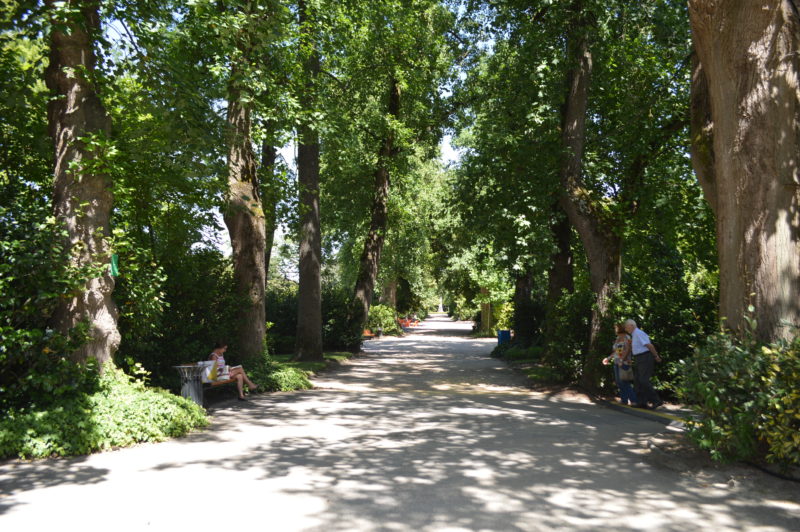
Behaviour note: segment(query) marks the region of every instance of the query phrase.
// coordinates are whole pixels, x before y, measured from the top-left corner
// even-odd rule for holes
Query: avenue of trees
[[[233,363],[270,364],[270,354],[291,352],[298,361],[322,361],[324,350],[358,350],[364,328],[381,316],[428,313],[443,298],[452,316],[475,320],[479,334],[513,328],[514,342],[501,348],[536,364],[547,380],[607,393],[613,384],[600,362],[610,348],[614,323],[632,317],[651,335],[665,360],[656,377],[665,391],[697,405],[717,425],[697,427],[698,441],[725,457],[764,455],[776,461],[800,463],[800,369],[795,329],[800,324],[799,173],[800,141],[800,17],[791,0],[725,2],[670,0],[459,1],[455,0],[234,0],[62,1],[7,1],[0,12],[0,118],[0,408],[20,414],[49,409],[97,386],[90,374],[147,374],[154,385],[176,389],[174,365],[205,358],[215,340],[228,341]],[[460,157],[449,164],[441,159],[442,139],[449,138]],[[192,410],[184,426],[202,422]]]

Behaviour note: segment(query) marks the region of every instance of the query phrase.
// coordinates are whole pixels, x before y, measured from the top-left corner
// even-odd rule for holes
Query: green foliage
[[[531,362],[540,361],[544,352],[544,348],[540,346],[533,346],[525,347],[518,344],[510,343],[499,344],[492,352],[491,356],[512,362]]]
[[[174,395],[164,390],[145,387],[141,381],[135,380],[111,366],[107,366],[99,378],[97,389],[91,393],[74,394],[60,399],[44,408],[11,408],[0,422],[0,457],[39,458],[82,454],[131,445],[141,442],[155,442],[182,435],[193,429],[205,426],[207,422],[204,410],[191,401]],[[86,368],[84,372],[96,374],[95,368]]]
[[[500,302],[492,305],[492,321],[494,324],[494,328],[498,330],[507,330],[512,328],[512,322],[514,314],[514,307],[513,302]]]
[[[104,266],[92,265],[82,268],[72,266],[66,243],[66,230],[53,218],[49,190],[52,185],[51,148],[46,127],[47,92],[42,81],[46,49],[42,41],[28,39],[5,29],[0,35],[0,102],[0,216],[0,354],[0,409],[46,408],[54,402],[67,401],[78,395],[91,392],[96,387],[96,376],[71,362],[67,356],[84,341],[86,330],[85,323],[72,331],[69,338],[59,335],[50,327],[49,320],[59,300],[70,296]]]
[[[351,323],[348,319],[348,313],[352,303],[352,290],[340,283],[325,283],[323,286],[322,299],[323,345],[325,349],[338,350],[358,351],[361,345],[362,335],[362,330],[353,330]]]
[[[139,308],[143,303],[135,301],[137,287],[141,287],[141,282],[132,277],[126,262],[120,264],[122,278],[117,296],[121,312],[119,327],[125,338],[115,358],[118,365],[128,368],[130,361],[139,361],[151,374],[154,385],[177,390],[178,383],[177,374],[172,366],[207,359],[215,341],[229,341],[229,354],[226,358],[233,364],[238,364],[234,334],[239,302],[234,295],[234,282],[229,260],[215,250],[199,248],[187,251],[183,258],[171,257],[159,265],[143,265],[149,273],[144,277],[152,279],[162,268],[166,278],[157,290],[165,300],[159,311],[142,316],[129,310]],[[149,291],[154,289],[143,287],[140,289]]]
[[[297,308],[298,284],[280,277],[268,279],[266,297],[266,313],[267,319],[271,324],[267,333],[267,345],[270,353],[290,353],[294,352],[297,327]]]
[[[313,387],[308,378],[308,371],[291,365],[282,364],[268,357],[264,357],[260,362],[253,367],[246,370],[251,379],[264,391],[287,391],[309,389]]]
[[[577,382],[581,375],[583,363],[587,350],[592,305],[595,299],[589,288],[579,285],[573,293],[566,293],[562,295],[554,310],[549,313],[547,318],[548,322],[545,328],[549,335],[544,339],[546,350],[544,363],[558,372],[560,379],[566,382]]]
[[[682,379],[680,390],[682,398],[696,410],[699,418],[689,424],[689,435],[701,447],[710,451],[713,458],[720,460],[764,459],[782,465],[800,465],[800,360],[800,336],[791,341],[764,345],[756,341],[752,332],[755,328],[755,322],[746,316],[749,329],[739,338],[725,331],[710,336],[705,344],[696,350],[693,357],[681,361]]]
[[[403,332],[397,322],[397,315],[393,308],[386,305],[371,305],[367,322],[367,326],[373,333],[381,328],[383,334],[395,335]]]

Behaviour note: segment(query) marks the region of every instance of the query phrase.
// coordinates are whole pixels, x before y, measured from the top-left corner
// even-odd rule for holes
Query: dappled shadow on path
[[[109,472],[107,468],[100,468],[85,464],[86,456],[65,459],[30,462],[22,462],[14,460],[8,460],[0,463],[0,516],[14,506],[8,498],[10,494],[70,484],[75,485],[85,485],[96,484],[104,481]]]
[[[268,522],[268,530],[550,530],[555,529],[588,530],[610,527],[619,530],[739,530],[770,525],[772,530],[793,530],[800,515],[798,488],[787,484],[783,493],[727,484],[715,476],[673,471],[645,460],[644,439],[663,430],[662,425],[583,402],[549,397],[527,390],[524,379],[513,374],[502,363],[487,356],[494,342],[453,336],[411,335],[370,341],[365,356],[314,380],[318,390],[260,395],[250,402],[219,405],[211,429],[170,442],[92,458],[92,466],[76,461],[23,464],[26,474],[0,469],[1,504],[35,489],[74,484],[93,484],[110,493],[133,486],[135,497],[147,497],[147,526],[183,523],[174,508],[202,506],[212,493],[225,493],[225,505],[235,505],[241,522]],[[198,522],[222,524],[228,515],[206,510]]]
[[[257,473],[261,481],[279,485],[286,495],[321,498],[325,502],[314,516],[314,530],[355,530],[376,528],[406,530],[451,527],[469,530],[533,530],[560,528],[591,528],[615,523],[618,529],[657,528],[661,530],[736,529],[758,526],[760,513],[769,511],[771,522],[790,529],[798,516],[796,510],[756,497],[744,497],[731,504],[728,486],[701,485],[672,471],[657,470],[641,461],[640,436],[659,430],[652,424],[623,416],[611,416],[595,406],[496,394],[431,394],[421,399],[417,393],[317,392],[313,397],[300,393],[269,402],[270,419],[261,419],[259,405],[230,413],[213,434],[196,435],[188,440],[222,437],[244,425],[253,432],[253,446],[239,455],[228,457],[223,465],[214,460],[201,460],[193,465]],[[185,467],[190,464],[163,463],[158,468]],[[664,493],[665,482],[673,488]],[[630,496],[635,486],[636,498]]]

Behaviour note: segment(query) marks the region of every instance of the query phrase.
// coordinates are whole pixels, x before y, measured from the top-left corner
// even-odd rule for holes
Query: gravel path
[[[0,463],[0,531],[37,530],[47,527],[88,530],[175,530],[238,526],[267,531],[403,531],[642,530],[800,530],[800,491],[796,484],[737,469],[690,469],[656,458],[646,449],[646,441],[665,432],[664,425],[567,396],[549,396],[528,390],[519,376],[488,355],[496,340],[468,339],[469,325],[435,317],[404,338],[372,339],[365,344],[366,354],[317,379],[312,391],[262,395],[248,403],[233,403],[216,410],[210,429],[173,441],[73,459]]]

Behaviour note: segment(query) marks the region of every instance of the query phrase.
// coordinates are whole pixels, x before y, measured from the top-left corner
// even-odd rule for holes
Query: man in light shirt
[[[648,408],[648,403],[652,403],[652,408],[657,408],[663,404],[651,382],[655,367],[655,362],[662,361],[656,349],[645,332],[638,328],[634,320],[628,319],[625,323],[625,329],[631,336],[631,345],[634,363],[634,368],[636,379],[637,396],[640,402],[636,406],[642,408]]]

